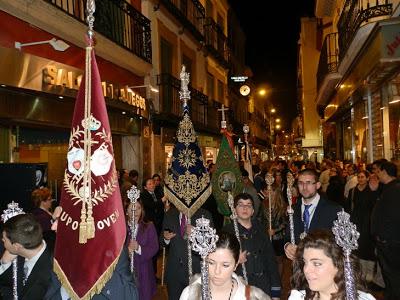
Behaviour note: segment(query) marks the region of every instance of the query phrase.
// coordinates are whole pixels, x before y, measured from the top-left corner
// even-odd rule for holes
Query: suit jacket
[[[131,273],[130,274],[128,252],[126,248],[124,247],[117,264],[115,269],[110,279],[106,284],[102,290],[100,294],[96,294],[91,300],[137,300],[139,299],[136,287],[133,281],[133,277]],[[49,288],[45,296],[40,299],[46,300],[61,300],[61,291],[60,293],[61,286],[60,282],[54,272],[49,272],[51,275],[51,283]]]
[[[157,198],[157,194],[155,192],[154,194],[157,200],[155,202],[151,194],[146,190],[144,190],[141,194],[140,196],[144,207],[146,219],[147,221],[151,221],[155,225],[157,233],[159,236],[161,230],[164,214],[164,206],[162,201],[161,198]]]
[[[328,200],[321,195],[320,194],[320,199],[316,208],[315,209],[309,228],[309,232],[318,229],[328,229],[330,230],[333,226],[333,221],[337,219],[337,212],[341,211],[342,207],[336,203]],[[300,235],[304,230],[304,224],[302,220],[302,215],[301,208],[302,202],[300,197],[299,199],[293,208],[294,210],[293,220],[294,222],[294,229],[295,239],[296,245],[300,240]],[[290,226],[286,226],[286,232],[285,241],[290,243]]]
[[[23,300],[42,300],[50,284],[50,276],[52,268],[52,258],[48,249],[46,248],[35,264],[24,286],[23,283],[25,258],[19,256],[17,257],[18,281],[18,299]],[[4,300],[13,299],[13,289],[12,266],[10,266],[4,273],[0,275],[0,279],[1,293]]]
[[[169,210],[165,215],[164,219],[162,232],[167,229],[177,234],[175,237],[171,239],[168,245],[169,249],[165,277],[167,283],[176,280],[183,282],[187,282],[186,285],[188,285],[188,263],[187,240],[180,235],[180,228],[179,211],[174,207]],[[210,213],[201,208],[191,217],[191,224],[195,225],[197,219],[202,217],[202,216],[210,220],[210,226],[213,226],[212,218]],[[192,251],[192,258],[193,274],[200,272],[200,257],[196,252]],[[162,244],[164,244],[163,233],[160,237]]]

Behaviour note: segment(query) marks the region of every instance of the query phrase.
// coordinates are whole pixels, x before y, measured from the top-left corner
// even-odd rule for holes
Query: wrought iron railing
[[[162,73],[157,76],[157,83],[159,86],[160,94],[161,113],[178,117],[182,116],[182,103],[179,97],[179,93],[181,86],[181,81],[170,74],[166,73]],[[191,99],[188,103],[190,110],[191,119],[194,123],[202,125],[207,127],[207,111],[208,97],[204,94],[197,90],[192,87],[189,87]]]
[[[204,30],[205,41],[205,45],[208,51],[218,60],[220,64],[227,68],[229,67],[230,56],[230,52],[228,44],[228,40],[224,33],[222,29],[210,16],[205,19]]]
[[[338,41],[338,33],[331,33],[326,36],[321,50],[318,67],[317,76],[317,89],[319,90],[325,77],[330,74],[338,72],[339,54]]]
[[[120,0],[102,0],[96,2],[96,7],[94,29],[98,32],[122,47],[126,49],[147,62],[152,63],[152,58],[151,37],[150,20],[148,19],[127,2]],[[81,22],[86,24],[86,0],[44,0]]]
[[[356,33],[362,24],[378,17],[391,16],[393,7],[392,1],[388,0],[346,0],[338,22],[339,46],[340,51],[339,56],[340,60],[343,58]]]
[[[183,29],[187,29],[194,35],[197,40],[202,41],[204,36],[204,27],[203,29],[205,14],[205,9],[201,3],[197,0],[160,0],[159,3],[163,4],[171,14],[175,16],[179,21],[182,25]]]

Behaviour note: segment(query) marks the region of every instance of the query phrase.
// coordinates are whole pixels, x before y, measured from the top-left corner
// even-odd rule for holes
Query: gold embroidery
[[[189,114],[184,114],[184,116],[182,120],[179,125],[177,132],[177,136],[178,142],[183,143],[184,143],[186,147],[191,143],[194,143],[196,140],[196,134],[193,127],[193,124],[188,115]]]
[[[196,155],[194,151],[187,148],[183,150],[179,152],[178,157],[179,162],[181,166],[183,166],[188,169],[189,168],[196,165]]]
[[[175,193],[177,197],[184,200],[189,207],[193,199],[195,199],[206,189],[210,182],[210,178],[208,174],[204,173],[198,177],[194,174],[192,174],[187,170],[183,175],[179,175],[178,178],[174,179],[173,174],[168,174],[165,179],[165,182],[171,190]]]

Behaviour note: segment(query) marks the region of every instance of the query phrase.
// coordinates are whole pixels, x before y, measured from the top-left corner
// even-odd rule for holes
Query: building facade
[[[399,44],[400,38],[398,34],[400,27],[400,22],[398,18],[400,12],[399,1],[361,1],[348,0],[344,1],[316,1],[316,15],[319,19],[319,26],[317,32],[321,38],[322,44],[319,62],[317,80],[317,95],[316,99],[319,113],[324,119],[323,129],[325,154],[334,158],[339,158],[355,162],[358,158],[369,163],[380,158],[399,158],[400,154],[399,134],[400,100],[398,89],[399,81]]]
[[[0,161],[7,163],[11,162],[28,163],[46,163],[48,167],[49,184],[62,181],[76,94],[83,74],[85,59],[85,35],[87,31],[85,20],[85,1],[52,0],[34,1],[14,0],[0,2],[0,24],[2,31],[0,38],[0,140]],[[141,137],[143,133],[143,125],[149,117],[148,105],[145,93],[130,89],[130,87],[143,85],[145,76],[152,70],[152,55],[150,21],[142,15],[137,1],[123,2],[106,0],[97,1],[95,19],[96,43],[95,51],[99,68],[111,126],[117,168],[141,169]],[[60,52],[51,46],[61,40],[67,48]],[[133,151],[140,154],[127,158],[126,153]]]

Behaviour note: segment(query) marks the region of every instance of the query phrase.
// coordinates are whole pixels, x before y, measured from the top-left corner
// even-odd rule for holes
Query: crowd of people
[[[237,218],[238,236],[231,220],[219,213],[215,200],[212,195],[189,220],[164,195],[162,177],[158,174],[144,179],[139,187],[139,171],[119,170],[119,185],[128,227],[124,251],[116,268],[115,284],[105,287],[103,292],[92,299],[130,299],[151,300],[156,296],[157,284],[162,278],[157,277],[157,261],[166,248],[165,277],[169,300],[201,299],[201,279],[195,274],[190,283],[188,274],[188,251],[187,240],[197,219],[202,217],[210,220],[210,225],[216,229],[219,237],[215,250],[207,256],[209,275],[209,289],[212,299],[283,299],[282,281],[285,276],[284,260],[288,259],[292,261],[291,291],[289,299],[345,299],[344,252],[336,243],[331,231],[338,212],[344,210],[348,212],[359,233],[358,246],[352,258],[358,299],[374,299],[368,290],[384,290],[384,299],[400,299],[400,261],[397,254],[400,249],[400,219],[397,215],[400,207],[400,183],[395,163],[382,159],[369,165],[347,163],[325,159],[321,164],[306,162],[266,161],[253,168],[254,178],[250,178],[247,170],[241,168],[244,185],[243,192],[234,197],[234,208]],[[21,299],[68,299],[52,273],[51,257],[56,237],[53,224],[57,217],[57,210],[53,213],[54,201],[50,190],[44,187],[32,192],[33,209],[31,213],[12,218],[3,225],[3,252],[0,268],[0,291],[3,299],[13,299],[11,263],[18,256],[20,291]],[[133,185],[142,190],[134,207],[126,195]],[[193,252],[191,261],[193,274],[200,273],[200,256]],[[129,274],[129,254],[134,256],[134,274]],[[293,211],[293,233],[289,227],[288,208]],[[114,286],[129,286],[129,292],[120,287],[118,292],[113,292]],[[294,185],[287,181],[287,173],[292,174],[295,180]],[[137,225],[134,235],[128,228],[133,221]],[[266,180],[267,174],[274,179],[271,185]],[[215,166],[210,163],[209,168],[211,177]]]

